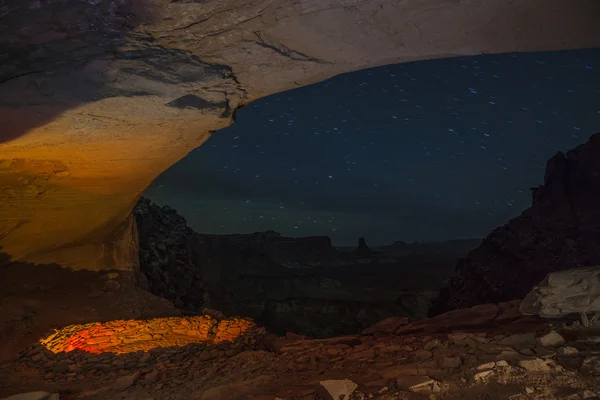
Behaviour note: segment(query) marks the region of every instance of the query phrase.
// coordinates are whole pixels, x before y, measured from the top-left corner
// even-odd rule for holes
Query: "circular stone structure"
[[[199,343],[208,345],[239,340],[243,337],[254,334],[260,334],[262,330],[253,322],[247,319],[235,318],[225,319],[220,321],[210,316],[196,316],[192,317],[174,317],[158,318],[147,320],[116,320],[103,323],[98,322],[85,324],[67,326],[57,330],[46,338],[40,340],[41,344],[54,353],[67,352],[78,350],[96,354],[107,352],[121,354],[149,350],[160,347],[181,347],[194,343]]]

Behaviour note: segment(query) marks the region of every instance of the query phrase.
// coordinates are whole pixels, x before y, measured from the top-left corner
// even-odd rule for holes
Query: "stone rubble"
[[[544,347],[558,347],[564,344],[565,342],[564,338],[559,334],[555,331],[554,330],[547,333],[549,334],[544,335],[539,338],[538,339],[539,344]]]
[[[39,389],[57,393],[77,393],[77,400],[99,400],[120,398],[165,400],[186,399],[213,400],[225,399],[246,400],[321,400],[343,395],[345,400],[434,399],[457,398],[478,399],[479,393],[494,393],[489,399],[594,399],[600,387],[600,343],[582,329],[565,329],[569,321],[551,324],[546,320],[529,318],[500,324],[493,322],[443,333],[447,318],[434,332],[388,333],[385,325],[380,325],[384,331],[322,339],[311,339],[291,334],[281,337],[266,333],[259,328],[236,340],[153,349],[146,352],[93,354],[77,350],[69,352],[53,353],[40,344],[30,347],[16,360],[0,365],[0,375],[6,382],[0,382],[0,396]],[[559,348],[543,347],[544,338],[556,338],[559,334],[565,341]],[[460,313],[454,312],[452,319],[460,319]],[[464,310],[464,316],[472,315],[472,310]]]

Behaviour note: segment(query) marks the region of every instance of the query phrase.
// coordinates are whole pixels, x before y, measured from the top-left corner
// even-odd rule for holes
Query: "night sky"
[[[158,204],[167,204],[179,211],[194,230],[204,233],[245,233],[272,229],[290,236],[328,235],[336,245],[352,245],[363,235],[371,245],[391,243],[396,240],[414,241],[485,237],[494,228],[515,217],[531,204],[530,188],[542,183],[546,160],[558,151],[565,151],[585,142],[593,133],[600,132],[600,49],[577,51],[491,55],[435,60],[393,65],[340,75],[320,83],[263,98],[239,111],[235,124],[214,134],[209,141],[160,176],[145,194]]]

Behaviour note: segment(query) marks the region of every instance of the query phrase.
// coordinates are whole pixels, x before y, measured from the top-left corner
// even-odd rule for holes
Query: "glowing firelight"
[[[148,320],[116,320],[103,323],[98,322],[79,325],[71,325],[57,330],[52,334],[40,340],[41,344],[54,353],[67,352],[78,350],[96,354],[107,352],[120,354],[148,350],[159,347],[184,346],[191,343],[215,344],[226,341],[233,341],[241,335],[249,333],[257,328],[255,324],[248,320],[237,318],[225,319],[220,321],[207,315],[202,316],[157,318]]]

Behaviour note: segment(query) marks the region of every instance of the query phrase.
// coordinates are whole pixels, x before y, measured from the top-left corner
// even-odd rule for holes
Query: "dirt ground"
[[[512,310],[502,310],[502,318],[485,314],[501,308],[492,306],[458,312],[447,317],[391,328],[384,324],[364,333],[327,339],[308,339],[290,334],[284,338],[258,331],[252,340],[219,343],[214,345],[196,344],[120,354],[108,353],[94,354],[78,351],[54,354],[40,344],[38,340],[54,329],[76,323],[179,315],[178,311],[167,302],[136,288],[131,274],[122,272],[74,272],[57,267],[37,268],[30,264],[12,264],[0,268],[1,293],[0,314],[0,397],[31,391],[58,393],[61,399],[217,400],[368,399],[487,399],[600,399],[600,332],[584,330],[571,321],[552,321],[520,316]]]

